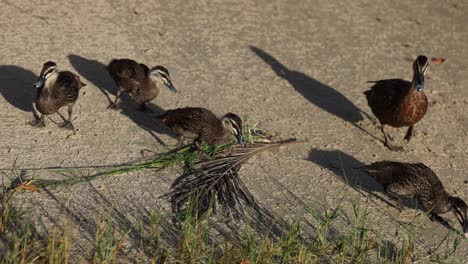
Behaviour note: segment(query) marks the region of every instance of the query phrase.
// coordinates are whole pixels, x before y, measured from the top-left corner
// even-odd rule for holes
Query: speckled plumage
[[[399,150],[402,148],[390,145],[386,129],[386,125],[399,128],[409,126],[405,139],[409,141],[412,137],[414,125],[424,117],[428,109],[428,101],[423,91],[424,83],[424,75],[427,68],[427,57],[423,56],[418,56],[413,65],[414,74],[412,82],[400,79],[392,79],[373,81],[374,84],[370,90],[364,92],[369,106],[382,125],[382,131],[385,137],[385,142],[386,146],[393,150]]]
[[[80,81],[80,77],[69,71],[58,71],[56,63],[50,61],[45,63],[44,63],[38,80],[35,85],[37,90],[37,94],[35,102],[36,108],[42,115],[39,119],[29,122],[30,125],[40,127],[45,126],[44,115],[50,115],[58,112],[61,107],[68,107],[68,112],[69,118],[59,126],[74,129],[71,118],[74,104],[78,98],[80,89],[86,85]]]
[[[146,103],[156,98],[160,91],[157,79],[150,76],[151,72],[159,72],[164,75],[164,80],[160,81],[171,88],[175,93],[175,89],[172,85],[168,71],[163,66],[157,66],[151,69],[150,69],[144,64],[142,64],[130,59],[114,59],[108,64],[107,68],[110,75],[115,82],[118,88],[115,100],[109,107],[116,107],[117,101],[123,92],[130,93],[136,102],[141,105],[141,109],[145,109]]]
[[[421,163],[405,163],[390,161],[379,161],[363,167],[361,169],[381,184],[389,195],[399,200],[399,197],[415,197],[423,208],[435,215],[443,214],[449,211],[453,211],[463,228],[465,233],[468,233],[467,211],[468,209],[466,204],[461,198],[450,196],[445,190],[442,183],[434,172],[428,167]]]
[[[171,110],[167,110],[164,114],[158,117],[161,121],[169,127],[173,132],[179,136],[179,140],[183,140],[186,136],[195,135],[195,142],[205,142],[208,144],[213,145],[220,144],[226,141],[230,135],[229,130],[223,125],[223,121],[208,109],[196,107],[187,107],[183,108],[179,108]],[[242,126],[240,118],[233,114],[231,112],[225,116],[233,116],[240,132],[242,130]]]
[[[435,173],[428,167],[421,163],[404,163],[388,161],[380,161],[364,167],[363,170],[381,184],[382,184],[386,191],[400,196],[411,197],[416,197],[423,207],[424,208],[437,214],[441,214],[450,210],[446,207],[449,195],[446,192],[441,182]]]
[[[48,87],[43,86],[37,90],[37,95],[35,103],[37,108],[39,112],[45,115],[50,115],[56,113],[60,108],[74,104],[77,99],[79,95],[79,91],[83,85],[79,77],[71,72],[67,71],[59,72],[55,82]]]

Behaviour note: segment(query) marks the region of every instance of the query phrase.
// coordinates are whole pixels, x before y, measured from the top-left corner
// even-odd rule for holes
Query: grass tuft
[[[91,263],[115,263],[117,259],[117,254],[121,249],[126,238],[128,234],[128,232],[119,239],[119,233],[111,216],[103,217],[105,216],[101,215],[98,222],[97,227],[95,241],[94,252],[92,256]]]
[[[130,248],[136,248],[140,252],[147,252],[146,262],[159,263],[316,263],[457,263],[457,252],[462,243],[459,237],[448,236],[435,247],[426,248],[418,244],[418,239],[421,235],[419,222],[416,218],[409,228],[398,230],[392,243],[380,238],[383,233],[376,233],[369,222],[367,210],[359,204],[353,205],[351,215],[346,217],[343,201],[338,206],[322,211],[309,208],[304,216],[291,222],[288,230],[279,239],[272,239],[269,233],[259,233],[254,226],[246,225],[246,231],[239,233],[238,240],[216,238],[211,235],[212,226],[209,218],[201,218],[196,215],[195,200],[190,200],[188,206],[192,207],[178,224],[180,225],[177,246],[167,248],[160,240],[160,234],[166,227],[161,225],[161,217],[153,214],[149,229],[154,242],[132,244]],[[11,191],[10,197],[3,195],[1,217],[5,219],[0,239],[0,263],[64,263],[75,262],[78,256],[73,256],[71,249],[75,244],[69,228],[55,226],[46,234],[42,234],[33,227],[31,215],[14,205],[12,201],[17,191]],[[97,222],[92,250],[86,260],[91,263],[100,263],[131,262],[132,259],[123,253],[128,251],[127,241],[129,230],[121,230],[113,216],[108,213],[100,216]],[[314,230],[306,229],[304,223],[311,224],[307,219],[313,219]],[[350,225],[344,226],[339,222],[344,219],[349,220]],[[152,248],[152,252],[147,251],[148,246]],[[11,218],[12,211],[16,217]]]

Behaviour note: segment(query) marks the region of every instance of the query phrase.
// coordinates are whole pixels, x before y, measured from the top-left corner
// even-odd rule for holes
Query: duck
[[[386,193],[391,197],[398,201],[398,208],[401,210],[403,206],[400,197],[416,198],[423,209],[429,212],[432,217],[438,218],[438,214],[443,214],[450,211],[455,215],[462,227],[465,237],[468,237],[468,220],[467,216],[468,206],[461,198],[452,196],[447,193],[442,183],[434,171],[422,163],[408,163],[392,161],[380,161],[359,168],[366,173],[383,186]]]
[[[205,108],[199,107],[185,107],[165,111],[162,115],[156,116],[156,118],[170,128],[178,137],[179,143],[179,147],[184,144],[185,137],[192,135],[196,136],[195,137],[194,141],[196,148],[200,149],[200,144],[203,142],[213,146],[226,142],[232,134],[235,136],[239,144],[244,145],[242,122],[241,118],[237,115],[233,113],[228,113],[219,118],[211,111]]]
[[[150,69],[148,66],[130,59],[114,59],[107,65],[107,70],[117,86],[117,91],[115,99],[107,108],[117,108],[117,103],[122,93],[130,93],[136,102],[140,105],[139,110],[147,112],[152,112],[147,106],[147,103],[157,97],[159,93],[159,84],[163,84],[173,92],[177,94],[177,90],[172,83],[169,72],[164,66],[156,66]]]
[[[34,127],[45,127],[45,115],[51,115],[58,112],[61,107],[68,107],[68,119],[59,125],[59,127],[75,130],[72,121],[73,108],[79,96],[79,92],[82,87],[86,86],[86,84],[82,82],[79,76],[69,71],[59,71],[56,63],[52,61],[48,61],[44,63],[39,76],[34,85],[36,89],[36,98],[34,103],[37,110],[41,113],[41,117],[27,123]]]
[[[384,142],[386,147],[393,151],[399,151],[403,149],[401,146],[397,146],[391,143],[392,138],[387,134],[387,126],[398,128],[403,127],[409,127],[404,138],[408,143],[413,135],[414,125],[424,117],[428,109],[428,100],[423,91],[425,87],[425,75],[428,65],[428,58],[422,54],[416,58],[413,64],[413,78],[411,82],[406,80],[398,79],[390,79],[374,81],[369,81],[374,84],[371,89],[364,92],[369,106],[381,125],[381,130],[384,135],[385,140]]]

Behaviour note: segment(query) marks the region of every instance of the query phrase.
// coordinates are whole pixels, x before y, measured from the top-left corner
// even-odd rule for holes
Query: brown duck
[[[388,125],[396,128],[409,126],[405,138],[406,142],[410,140],[413,134],[414,125],[423,118],[427,111],[428,107],[428,101],[423,91],[425,74],[428,64],[428,57],[419,55],[413,64],[413,79],[411,82],[400,79],[393,79],[374,81],[371,90],[364,92],[367,98],[368,104],[374,114],[381,123],[381,128],[385,138],[385,145],[392,150],[402,150],[401,146],[395,146],[389,142],[389,136],[386,129]]]
[[[173,131],[178,137],[180,147],[184,142],[185,137],[192,135],[195,135],[195,144],[199,149],[201,141],[211,145],[216,145],[225,142],[232,133],[237,139],[239,144],[243,144],[242,125],[242,121],[236,114],[230,113],[225,114],[222,118],[219,118],[208,109],[196,107],[186,107],[166,111],[165,113],[157,117],[159,119]]]
[[[109,105],[109,108],[116,108],[118,100],[123,92],[130,93],[137,103],[141,105],[139,109],[149,111],[146,104],[157,97],[159,93],[159,88],[158,84],[163,84],[173,92],[178,92],[173,85],[168,70],[162,66],[157,66],[151,69],[150,69],[144,64],[137,63],[136,61],[129,59],[113,59],[107,67],[109,73],[117,85],[117,94],[114,102]]]
[[[443,214],[449,211],[453,212],[462,226],[465,236],[468,237],[467,204],[461,199],[457,197],[451,196],[446,192],[441,182],[435,173],[428,167],[421,163],[404,163],[388,161],[380,161],[360,168],[383,186],[386,192],[392,197],[398,200],[399,209],[403,208],[400,197],[413,197],[417,199],[421,206],[435,217],[440,214]]]
[[[72,122],[73,107],[78,97],[80,89],[86,85],[80,81],[80,77],[69,71],[59,71],[55,62],[49,61],[43,64],[43,66],[39,77],[37,81],[34,85],[37,90],[37,94],[35,104],[38,111],[42,114],[40,118],[30,122],[29,124],[36,127],[45,127],[44,116],[46,115],[50,115],[58,112],[59,109],[66,106],[68,107],[68,120],[59,125],[60,127],[74,129]]]

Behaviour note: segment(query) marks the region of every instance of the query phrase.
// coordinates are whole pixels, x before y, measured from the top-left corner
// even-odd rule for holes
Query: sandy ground
[[[129,97],[123,99],[120,112],[106,109],[116,89],[103,67],[113,58],[127,57],[151,65],[163,65],[168,68],[179,93],[175,95],[164,88],[151,107],[157,111],[184,106],[203,106],[219,114],[231,111],[249,117],[249,122],[285,137],[307,139],[309,143],[290,147],[254,158],[241,170],[242,177],[260,203],[277,215],[295,216],[303,213],[302,202],[321,209],[335,205],[345,192],[348,201],[364,201],[368,206],[372,225],[390,241],[398,226],[399,212],[380,201],[354,191],[356,186],[379,193],[380,189],[363,174],[351,169],[362,164],[385,159],[424,163],[436,171],[449,192],[468,200],[468,153],[466,149],[468,126],[468,80],[466,76],[468,56],[468,3],[462,0],[422,0],[390,2],[382,0],[331,1],[326,0],[302,1],[124,1],[120,0],[40,1],[1,1],[0,16],[1,33],[0,58],[0,164],[3,169],[18,168],[31,175],[36,168],[93,166],[122,163],[139,158],[142,148],[162,153],[177,144],[172,134],[145,114],[135,111],[137,107]],[[51,224],[58,219],[72,219],[84,242],[94,237],[93,226],[100,211],[110,208],[121,218],[148,219],[151,210],[163,214],[169,212],[169,205],[158,197],[168,191],[178,172],[170,170],[158,173],[136,173],[107,178],[66,189],[52,189],[40,193],[26,194],[40,221]],[[448,59],[445,64],[430,66],[426,84],[430,107],[427,115],[416,127],[416,135],[402,153],[393,153],[382,146],[380,129],[367,116],[370,112],[362,92],[370,86],[365,81],[389,78],[411,78],[411,60],[420,54]],[[75,107],[75,132],[57,128],[58,116],[52,116],[44,129],[32,128],[24,123],[32,119],[33,83],[43,63],[53,59],[62,70],[70,70],[80,75],[86,84]],[[422,217],[424,225],[419,243],[425,246],[436,244],[448,233],[447,229]],[[400,140],[406,131],[393,129],[392,133]],[[468,244],[462,243],[461,256],[468,254]],[[461,229],[452,215],[447,215],[456,229]],[[342,181],[345,176],[354,181],[350,186]],[[84,251],[90,245],[82,244]]]

